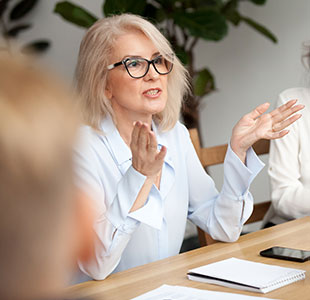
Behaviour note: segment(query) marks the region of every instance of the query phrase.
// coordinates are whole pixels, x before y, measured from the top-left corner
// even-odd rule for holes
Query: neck
[[[118,115],[116,112],[115,116],[116,126],[121,136],[127,145],[130,146],[131,141],[131,137],[134,125],[134,123],[138,121],[149,124],[149,126],[151,126],[152,120],[152,116],[137,116],[130,116]]]

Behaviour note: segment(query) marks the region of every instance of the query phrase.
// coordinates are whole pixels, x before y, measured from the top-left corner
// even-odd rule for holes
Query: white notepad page
[[[265,293],[291,283],[305,278],[305,271],[297,269],[280,267],[280,266],[264,264],[235,258],[231,258],[193,269],[188,271],[191,275],[188,275],[189,279],[195,280],[203,282],[207,282],[240,289],[261,292]],[[193,273],[201,274],[206,276],[213,277],[214,280],[209,278],[195,277]],[[222,281],[223,280],[231,281],[230,282]]]
[[[211,291],[192,288],[180,286],[162,285],[162,286],[130,300],[207,300],[267,300],[271,300],[273,299],[245,295],[229,293]]]

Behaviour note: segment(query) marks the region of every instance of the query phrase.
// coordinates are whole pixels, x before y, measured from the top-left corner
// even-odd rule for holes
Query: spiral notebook
[[[208,283],[255,292],[266,293],[294,282],[304,279],[306,271],[297,269],[283,267],[255,262],[234,258],[230,258],[225,260],[224,260],[196,268],[188,271],[187,275],[190,280],[193,280]]]

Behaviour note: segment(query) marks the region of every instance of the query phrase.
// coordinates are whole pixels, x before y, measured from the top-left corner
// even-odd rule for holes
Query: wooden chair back
[[[197,129],[190,129],[189,131],[191,139],[197,154],[204,168],[206,168],[210,166],[224,163],[224,161],[228,145],[226,144],[217,146],[202,148],[200,142],[198,131]],[[261,221],[271,205],[271,201],[266,201],[254,205],[253,213],[252,214],[245,224],[248,224],[256,222]],[[253,147],[257,155],[267,154],[269,152],[270,140],[260,140],[254,144]],[[203,231],[197,226],[198,231],[198,235],[201,246],[204,246],[215,243],[216,241],[212,239],[210,235]]]

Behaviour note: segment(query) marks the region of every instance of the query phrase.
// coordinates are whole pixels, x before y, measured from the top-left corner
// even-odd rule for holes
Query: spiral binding
[[[291,276],[289,272],[286,277],[282,279],[279,279],[269,283],[265,286],[261,287],[261,290],[264,292],[268,292],[273,290],[287,285],[291,283],[299,281],[305,279],[305,271],[300,270],[300,273],[296,274],[295,271],[290,273],[294,273]]]

